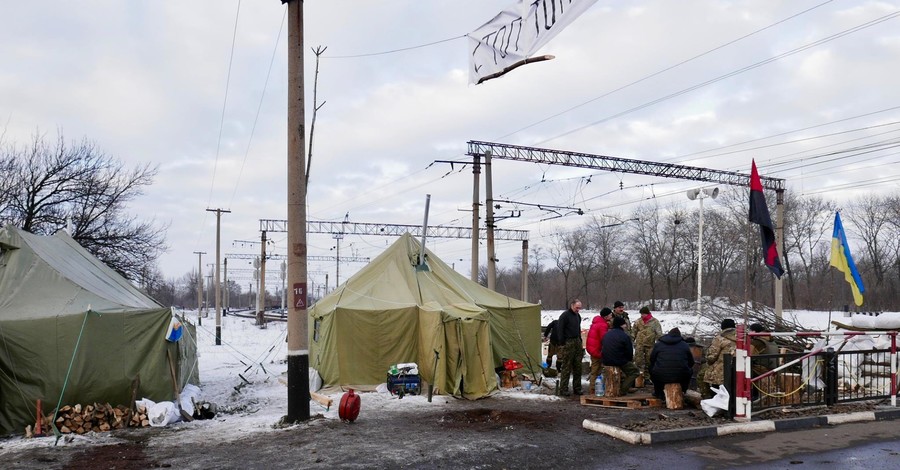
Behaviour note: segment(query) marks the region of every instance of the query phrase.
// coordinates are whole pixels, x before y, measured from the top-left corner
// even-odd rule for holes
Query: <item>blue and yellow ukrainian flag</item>
[[[855,304],[860,307],[863,303],[863,294],[865,291],[863,283],[853,259],[849,248],[839,212],[837,212],[835,218],[831,250],[830,265],[844,273],[845,280],[850,284],[854,299]]]

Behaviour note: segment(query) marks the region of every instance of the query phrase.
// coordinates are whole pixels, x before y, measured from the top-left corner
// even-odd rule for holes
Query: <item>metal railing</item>
[[[836,350],[832,347],[821,347],[805,353],[788,352],[783,354],[749,355],[747,349],[751,338],[764,334],[750,333],[739,339],[734,362],[735,386],[729,390],[736,399],[736,419],[749,419],[751,410],[756,411],[774,407],[823,405],[832,406],[841,403],[869,400],[890,399],[891,406],[896,406],[897,386],[897,361],[896,332],[804,332],[799,335],[825,337],[842,336],[846,339]],[[890,348],[855,350],[842,350],[849,337],[886,335],[890,337]],[[788,336],[792,333],[768,333],[774,336]]]

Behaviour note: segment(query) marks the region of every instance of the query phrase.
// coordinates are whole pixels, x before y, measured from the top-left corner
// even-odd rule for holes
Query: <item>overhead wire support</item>
[[[307,233],[341,233],[345,235],[361,235],[400,236],[408,232],[415,237],[422,237],[422,225],[389,224],[319,221],[307,221]],[[444,226],[428,226],[427,231],[427,238],[457,238],[468,239],[472,238],[472,227]],[[529,230],[517,230],[495,229],[495,235],[497,239],[512,241],[521,241],[528,240]],[[260,230],[265,230],[271,232],[280,232],[285,230],[286,221],[274,219],[260,219]],[[484,238],[485,234],[479,234],[479,238]]]
[[[468,155],[477,156],[490,152],[493,158],[611,171],[710,182],[726,185],[749,187],[750,175],[737,172],[674,164],[574,152],[479,141],[468,141]],[[764,187],[772,190],[781,191],[785,190],[785,180],[780,178],[760,177]]]

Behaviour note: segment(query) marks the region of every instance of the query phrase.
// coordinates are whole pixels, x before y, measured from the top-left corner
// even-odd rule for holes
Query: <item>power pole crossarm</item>
[[[574,152],[478,141],[468,141],[468,156],[482,156],[490,152],[493,159],[503,159],[619,172],[711,182],[726,185],[749,187],[750,175],[736,172],[673,164],[661,163],[639,160]],[[785,180],[779,178],[761,177],[763,185],[766,189],[785,190]]]
[[[364,223],[351,222],[310,221],[307,224],[307,233],[315,233],[326,234],[341,233],[345,235],[362,235],[399,236],[408,233],[417,238],[422,238],[422,225]],[[427,238],[448,238],[471,239],[473,231],[471,227],[449,226],[436,225],[427,227]],[[495,234],[495,240],[520,241],[528,240],[529,234],[528,230],[516,230],[496,229]],[[285,232],[286,221],[274,219],[260,219],[260,230],[272,232]],[[486,234],[479,233],[479,238],[486,238]]]

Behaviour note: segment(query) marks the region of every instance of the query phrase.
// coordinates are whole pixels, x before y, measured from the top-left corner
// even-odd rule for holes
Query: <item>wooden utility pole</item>
[[[198,318],[198,325],[202,326],[202,311],[203,285],[202,262],[202,256],[205,252],[196,251],[192,253],[199,255],[198,256],[198,275],[197,296]]]
[[[307,279],[306,203],[307,187],[305,163],[305,121],[303,20],[303,0],[280,0],[288,5],[288,135],[287,156],[288,260],[287,277],[291,292],[291,305],[288,316],[287,407],[286,422],[306,421],[310,418],[309,367],[309,349]]]
[[[221,345],[221,318],[222,314],[221,297],[220,257],[220,241],[221,213],[230,213],[230,210],[218,209],[205,209],[210,212],[216,212],[217,221],[216,238],[216,251],[215,274],[215,298],[216,322],[215,345]]]

